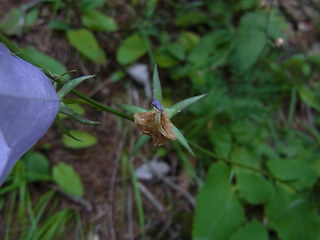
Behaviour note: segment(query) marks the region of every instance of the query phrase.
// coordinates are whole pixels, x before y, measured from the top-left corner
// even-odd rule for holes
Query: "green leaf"
[[[55,19],[54,19],[50,21],[48,26],[52,29],[55,30],[63,31],[67,31],[69,29],[69,25],[66,23],[62,21]]]
[[[84,76],[74,79],[73,79],[64,84],[62,88],[58,91],[58,96],[60,99],[61,100],[66,95],[73,89],[79,85],[82,82],[87,79],[95,77],[95,75],[86,75],[88,76]]]
[[[86,132],[74,129],[73,129],[69,131],[71,135],[75,137],[77,139],[81,140],[81,142],[74,139],[66,135],[63,135],[63,137],[62,141],[65,146],[72,149],[78,149],[90,147],[96,144],[97,142],[97,138],[91,134],[90,134]]]
[[[245,199],[248,203],[255,204],[261,204],[265,203],[269,200],[274,196],[274,190],[272,184],[260,175],[256,173],[250,172],[247,170],[242,169],[242,171],[239,171],[236,175],[237,183],[236,187],[239,192],[241,197]]]
[[[54,181],[58,184],[60,188],[68,194],[71,195],[75,196],[79,196],[79,197],[83,195],[83,187],[81,179],[77,172],[74,170],[72,166],[62,162],[53,167],[53,177]]]
[[[165,109],[166,113],[168,114],[169,118],[171,118],[177,114],[179,113],[190,105],[196,102],[208,94],[202,94],[197,96],[188,98],[181,101],[168,108]]]
[[[179,61],[169,53],[168,49],[164,47],[160,47],[156,50],[155,55],[155,60],[158,66],[162,67],[163,68],[169,68],[175,66],[179,64]]]
[[[101,64],[105,62],[106,61],[106,57],[104,51],[100,47],[95,37],[89,30],[85,29],[80,29],[78,30],[69,30],[67,33],[67,37],[71,44],[72,45],[85,56],[95,63]]]
[[[317,179],[317,172],[310,166],[305,162],[301,160],[270,160],[267,162],[267,166],[274,176],[282,180],[287,181],[292,181],[290,184],[299,189],[308,188],[312,187],[315,183]]]
[[[179,40],[178,40],[181,45],[185,50],[186,51],[188,52],[196,45],[200,38],[199,35],[196,34],[192,32],[184,31],[186,32],[181,32],[179,36]]]
[[[67,70],[65,66],[55,59],[49,56],[38,51],[36,48],[32,47],[29,47],[25,49],[24,48],[23,53],[32,60],[37,63],[44,69],[48,71],[53,74],[61,75],[67,72]],[[70,77],[69,73],[68,75],[67,73],[63,78],[63,80],[68,80]]]
[[[144,112],[149,111],[141,107],[132,105],[124,104],[119,104],[120,107],[125,110],[133,114],[140,112]]]
[[[228,159],[232,148],[232,136],[228,128],[226,127],[216,127],[209,131],[208,132],[209,138],[214,148],[214,152],[220,156],[226,159]]]
[[[128,158],[130,159],[130,158],[134,156],[143,145],[151,139],[151,137],[147,135],[141,135],[139,138],[131,151],[131,152]]]
[[[173,130],[175,133],[177,137],[177,140],[191,153],[194,157],[195,155],[193,151],[189,145],[187,141],[183,135],[178,128],[174,125],[173,126]]]
[[[174,22],[175,24],[176,25],[180,27],[188,27],[200,24],[205,23],[208,21],[207,17],[203,12],[197,11],[193,11],[195,12],[190,12],[176,18]]]
[[[91,11],[92,10],[102,7],[105,1],[106,0],[82,0],[81,4],[80,5],[80,10],[83,12]]]
[[[301,99],[304,103],[310,107],[314,108],[315,110],[320,111],[320,103],[319,101],[310,89],[303,85],[301,85],[298,90],[299,91],[299,95]]]
[[[83,115],[85,114],[85,109],[79,104],[75,103],[73,104],[67,104],[68,107],[78,114],[82,116]],[[65,114],[59,113],[59,117],[62,119],[68,117]]]
[[[67,106],[67,105],[62,102],[60,104],[59,112],[66,115],[74,120],[79,122],[83,124],[90,125],[100,124],[100,122],[94,121],[89,120],[83,117],[75,111]]]
[[[94,10],[91,11],[87,12],[86,12],[82,15],[82,19],[83,25],[93,30],[100,31],[110,32],[111,31],[116,31],[118,30],[118,26],[116,22],[113,18],[106,15],[98,11]]]
[[[131,63],[135,61],[147,53],[147,48],[142,37],[141,36],[137,34],[133,34],[126,38],[121,44],[117,51],[117,60],[120,64],[125,65]]]
[[[288,240],[315,239],[319,239],[320,233],[320,220],[319,215],[315,206],[302,197],[297,194],[293,195],[288,194],[281,186],[277,186],[276,190],[276,194],[272,201],[265,205],[265,211],[267,216],[269,227],[277,232],[279,239]]]
[[[241,205],[234,194],[230,181],[231,175],[229,167],[225,164],[221,162],[217,162],[211,166],[206,177],[206,181],[197,198],[197,202],[195,212],[195,216],[193,228],[193,239],[196,240],[205,239],[224,240],[229,238],[241,224],[244,220],[244,213]]]
[[[159,76],[157,65],[155,63],[154,67],[153,78],[153,97],[157,99],[160,103],[161,104],[163,104],[162,92],[160,79]]]
[[[184,61],[185,55],[184,49],[182,45],[178,43],[174,43],[167,45],[168,52],[174,57],[179,60],[182,61],[183,59]]]
[[[21,17],[22,13],[20,9],[16,8],[14,9],[13,9],[4,16],[5,17],[1,19],[0,26],[0,30],[2,30],[5,34],[10,35],[15,35],[19,33],[19,20]]]
[[[46,176],[50,176],[50,166],[49,161],[46,156],[38,152],[27,152],[21,159],[25,167],[27,175],[29,173],[42,175]],[[44,180],[41,178],[39,178],[39,180]]]
[[[146,15],[148,18],[152,17],[153,14],[157,6],[158,2],[158,0],[150,0],[147,2],[146,11]]]
[[[248,223],[243,227],[238,230],[230,239],[231,240],[247,240],[251,239],[258,240],[267,240],[269,239],[268,234],[268,232],[264,226],[259,222],[254,220],[254,221]]]

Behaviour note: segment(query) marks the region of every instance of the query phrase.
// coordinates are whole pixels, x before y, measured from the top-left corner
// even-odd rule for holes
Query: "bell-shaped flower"
[[[52,124],[59,110],[59,99],[52,84],[46,75],[40,69],[25,61],[11,54],[7,47],[0,43],[0,186],[7,175],[18,159],[41,138]]]

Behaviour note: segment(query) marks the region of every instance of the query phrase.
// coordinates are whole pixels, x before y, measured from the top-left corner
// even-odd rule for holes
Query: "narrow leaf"
[[[193,151],[189,145],[187,141],[183,135],[178,128],[174,125],[173,124],[173,129],[177,137],[177,140],[191,153],[194,157],[195,155]]]
[[[59,112],[66,115],[71,118],[83,124],[90,125],[100,124],[100,122],[88,120],[83,117],[76,112],[72,109],[70,108],[65,104],[61,102]]]
[[[73,79],[69,81],[58,91],[58,95],[60,99],[60,100],[65,96],[73,89],[77,86],[82,82],[87,79],[94,77],[96,75],[85,75],[87,76],[78,77],[80,78]]]
[[[163,100],[162,95],[161,85],[159,77],[157,65],[155,63],[154,67],[153,80],[153,97],[157,99],[160,103],[161,104],[163,104]]]
[[[140,112],[145,112],[149,110],[144,109],[144,108],[137,106],[125,104],[119,104],[120,107],[129,112],[133,114]]]
[[[151,139],[152,138],[146,135],[141,135],[139,139],[138,139],[131,152],[128,158],[129,159],[134,156],[137,152],[145,143]]]
[[[77,141],[81,141],[80,142],[82,141],[76,138],[72,135],[70,133],[64,126],[62,123],[61,118],[58,116],[60,115],[58,115],[55,120],[55,122],[59,128],[62,132],[64,134]]]
[[[185,99],[177,103],[170,107],[165,109],[166,113],[168,114],[169,118],[171,118],[186,108],[190,105],[199,100],[208,94],[203,94],[201,95],[200,95]]]

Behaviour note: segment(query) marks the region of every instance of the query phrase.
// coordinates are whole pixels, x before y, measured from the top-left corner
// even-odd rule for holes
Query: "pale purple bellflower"
[[[16,56],[13,56],[6,46],[0,43],[0,186],[10,170],[21,156],[41,138],[52,124],[59,110],[60,101],[52,84],[46,75],[38,68]]]

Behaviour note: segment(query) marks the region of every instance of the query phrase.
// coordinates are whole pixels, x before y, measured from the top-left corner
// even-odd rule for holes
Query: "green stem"
[[[250,170],[264,175],[274,180],[282,183],[287,185],[289,187],[296,191],[298,191],[297,189],[288,183],[288,181],[280,179],[263,170],[254,168],[250,166],[243,164],[231,161],[231,160],[223,158],[217,154],[214,153],[203,148],[196,144],[191,141],[188,140],[189,144],[199,151],[211,157],[225,162],[233,166],[236,166]]]
[[[71,92],[80,98],[101,110],[112,113],[113,114],[119,116],[128,120],[133,121],[133,117],[130,115],[124,113],[114,108],[110,107],[106,105],[96,101],[91,98],[84,95],[76,90],[72,90]]]

